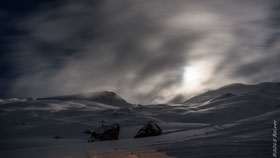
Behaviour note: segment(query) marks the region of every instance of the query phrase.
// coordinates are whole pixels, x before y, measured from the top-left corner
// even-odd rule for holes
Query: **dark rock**
[[[138,132],[134,138],[148,137],[153,136],[157,136],[162,134],[162,130],[155,122],[149,121],[148,123],[144,125],[145,126],[141,128]]]
[[[54,139],[64,139],[64,137],[56,136],[55,135]]]
[[[95,130],[96,131],[92,132],[91,137],[88,141],[88,142],[101,141],[113,140],[117,140],[119,139],[119,135],[120,127],[118,123],[114,123],[114,124],[107,125],[103,125]]]
[[[86,134],[92,134],[92,132],[88,129],[87,129],[83,132]]]

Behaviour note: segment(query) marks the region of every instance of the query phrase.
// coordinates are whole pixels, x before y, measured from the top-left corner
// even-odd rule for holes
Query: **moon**
[[[184,68],[183,77],[183,82],[185,86],[189,89],[194,89],[199,88],[203,81],[202,74],[201,75],[202,71],[198,68],[200,67],[190,66],[188,66]]]

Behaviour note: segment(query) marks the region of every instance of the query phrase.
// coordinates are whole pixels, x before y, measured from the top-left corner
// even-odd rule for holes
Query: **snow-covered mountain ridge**
[[[252,157],[269,157],[271,153],[271,131],[273,120],[280,121],[280,83],[262,83],[257,85],[234,84],[204,93],[192,98],[181,104],[163,104],[141,105],[129,103],[113,92],[102,92],[33,99],[0,99],[0,154],[6,157],[30,157],[35,149],[39,147],[53,157],[66,148],[73,148],[71,146],[75,146],[74,151],[78,152],[79,157],[86,157],[85,151],[89,150],[98,151],[110,149],[114,149],[117,147],[127,149],[153,146],[153,147],[170,153],[177,157],[194,156],[196,154],[196,149],[191,147],[189,143],[197,148],[208,145],[205,149],[213,148],[213,152],[206,155],[201,155],[196,157],[209,157],[209,154],[215,157],[220,157],[214,154],[221,154],[214,151],[221,150],[231,150],[222,154],[224,157],[228,157],[230,153],[238,157],[246,157],[246,155],[256,155]],[[120,140],[114,141],[87,143],[88,135],[84,134],[85,129],[94,129],[101,125],[101,121],[103,121],[120,124]],[[156,137],[135,139],[133,138],[139,129],[148,121],[154,121],[162,128],[163,134]],[[240,152],[231,151],[232,147],[230,144],[236,143],[242,146],[252,141],[256,143],[248,147],[248,151]],[[189,150],[182,149],[182,147],[188,148]],[[54,146],[60,146],[59,150]],[[256,151],[255,148],[262,147]],[[87,146],[86,150],[83,146]]]

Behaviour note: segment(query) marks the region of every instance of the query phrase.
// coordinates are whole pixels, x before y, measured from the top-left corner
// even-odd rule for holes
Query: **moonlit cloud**
[[[276,1],[250,0],[245,1],[215,0],[204,1],[186,0],[179,0],[171,1],[165,0],[139,1],[124,0],[116,1],[63,0],[58,3],[48,3],[35,10],[17,21],[13,22],[13,26],[21,29],[24,33],[13,38],[10,45],[10,63],[15,67],[14,71],[18,75],[9,82],[11,95],[26,97],[41,97],[84,92],[108,90],[117,92],[126,99],[131,102],[139,103],[166,102],[170,101],[179,102],[195,94],[227,84],[236,82],[253,83],[268,81],[277,81],[280,77],[278,60],[280,56],[279,49],[279,13],[275,7],[279,5]],[[199,84],[194,89],[190,80],[186,80],[188,73],[184,73],[186,68],[197,72],[189,73],[197,76],[195,80],[199,80]]]

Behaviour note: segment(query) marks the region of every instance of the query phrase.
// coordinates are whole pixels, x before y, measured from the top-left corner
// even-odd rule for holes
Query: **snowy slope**
[[[0,155],[7,157],[36,157],[62,157],[60,155],[76,157],[87,157],[88,152],[100,152],[106,150],[124,149],[127,150],[138,148],[155,148],[177,157],[237,157],[271,157],[272,144],[271,139],[273,120],[280,121],[280,83],[263,83],[255,85],[234,84],[196,96],[182,104],[138,105],[129,103],[113,92],[103,92],[62,96],[48,98],[32,99],[1,99],[0,104]],[[121,128],[120,133],[120,140],[114,141],[87,143],[88,135],[84,134],[85,129],[92,130],[100,126],[102,120],[113,123],[119,123]],[[163,130],[163,135],[155,137],[136,139],[133,138],[137,132],[146,122],[152,120],[156,122]],[[205,151],[204,155],[201,151]]]
[[[188,100],[184,102],[187,103],[202,103],[229,93],[236,95],[241,95],[250,93],[250,94],[254,93],[258,93],[262,92],[262,95],[272,95],[273,97],[277,97],[277,95],[280,89],[280,83],[270,82],[266,82],[255,85],[247,85],[239,83],[233,84],[228,85],[220,88],[216,90],[212,90],[194,97],[193,97]]]

